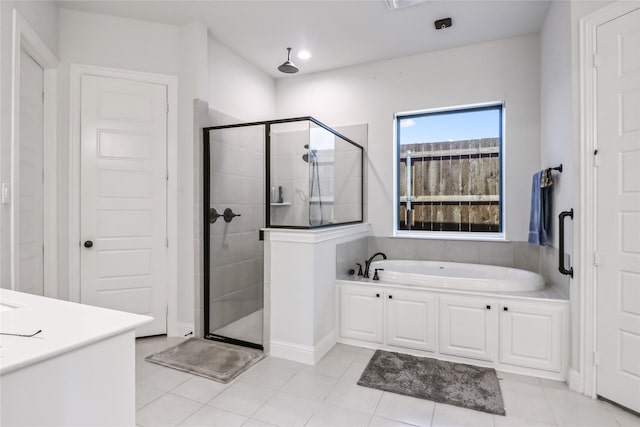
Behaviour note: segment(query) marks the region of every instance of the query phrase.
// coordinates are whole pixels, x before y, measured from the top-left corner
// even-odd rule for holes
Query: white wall
[[[563,163],[563,174],[554,173],[552,226],[550,243],[553,247],[558,248],[557,219],[559,213],[574,206],[574,175],[573,148],[571,142],[573,137],[572,76],[570,6],[570,2],[552,2],[540,34],[541,52],[540,100],[541,114],[540,131],[541,167],[554,167]],[[569,243],[567,249],[572,250]]]
[[[200,169],[200,157],[196,156],[193,142],[196,134],[194,127],[194,99],[206,99],[209,83],[207,54],[208,48],[208,36],[206,26],[198,22],[179,27],[178,36],[179,61],[178,72],[178,95],[179,119],[178,128],[179,136],[178,159],[178,290],[177,296],[179,329],[183,335],[194,328],[195,285],[199,282],[199,275],[196,269],[195,259],[198,231],[199,222],[191,220],[201,212],[196,208],[195,195],[195,171]]]
[[[11,180],[11,103],[12,55],[12,39],[13,27],[12,23],[13,9],[17,10],[54,54],[58,55],[58,18],[56,6],[53,2],[45,1],[34,1],[30,2],[18,1],[0,1],[0,63],[0,182],[9,184]],[[10,288],[10,216],[11,204],[0,205],[0,286],[4,288]]]
[[[213,37],[209,37],[208,57],[209,61],[209,91],[208,96],[209,108],[219,111],[231,116],[240,118],[247,121],[256,121],[273,119],[275,111],[275,81],[255,66],[224,45],[219,42]]]
[[[59,145],[60,199],[61,262],[60,287],[60,298],[68,297],[68,252],[75,249],[68,241],[68,199],[65,191],[68,187],[69,154],[68,150],[69,132],[68,126],[69,92],[69,64],[75,63],[179,76],[179,107],[178,116],[179,126],[178,159],[179,205],[190,206],[193,182],[187,178],[192,177],[193,163],[192,145],[187,143],[193,139],[192,100],[205,91],[197,92],[204,85],[199,80],[206,75],[192,58],[199,47],[206,53],[206,48],[197,44],[198,25],[192,24],[182,27],[60,9],[60,58],[61,62],[59,83],[61,122],[61,135]],[[178,292],[178,318],[183,320],[185,309],[192,318],[193,292],[192,284],[194,280],[192,249],[192,213],[186,209],[178,209],[179,237],[178,283],[182,284]],[[184,46],[194,46],[188,49]]]
[[[552,2],[540,33],[541,51],[541,83],[540,87],[541,129],[541,153],[542,167],[554,167],[563,163],[563,174],[554,173],[554,185],[552,189],[552,225],[550,235],[549,247],[542,248],[541,270],[556,275],[563,284],[569,281],[568,277],[563,278],[557,271],[558,225],[558,214],[562,211],[574,207],[574,195],[577,190],[574,179],[575,167],[572,141],[573,137],[573,94],[571,44],[571,2]],[[578,333],[573,333],[571,337],[571,366],[577,366]],[[572,224],[567,220],[567,229],[565,252],[573,253],[571,236]],[[579,320],[576,311],[572,309],[572,324]]]
[[[186,327],[194,321],[194,287],[199,281],[197,265],[194,261],[196,252],[195,247],[200,244],[198,224],[193,218],[200,213],[200,190],[195,185],[194,173],[199,173],[201,160],[194,145],[193,100],[212,98],[214,108],[232,114],[245,120],[255,120],[272,117],[275,110],[275,82],[242,58],[208,36],[206,27],[198,22],[177,26],[89,13],[60,9],[60,57],[61,135],[59,161],[61,174],[59,186],[63,189],[68,188],[68,122],[69,64],[76,63],[173,75],[178,75],[178,203],[180,207],[178,211],[178,322]],[[65,254],[69,252],[66,192],[61,191],[60,211],[61,252],[60,297],[68,297],[68,261]]]
[[[277,113],[279,117],[302,115],[312,115],[331,126],[353,123],[369,123],[368,172],[368,217],[376,236],[391,236],[393,229],[393,116],[395,112],[470,104],[502,100],[506,101],[506,195],[507,239],[525,241],[528,234],[531,174],[540,168],[539,121],[539,42],[537,34],[366,64],[320,73],[280,79],[277,85]]]
[[[560,212],[572,208],[576,209],[579,204],[579,175],[580,117],[579,20],[588,14],[607,5],[611,1],[572,1],[568,2],[552,2],[540,33],[541,61],[540,105],[541,111],[541,158],[543,167],[553,166],[562,163],[564,168],[563,174],[556,176],[553,198],[553,223],[550,245],[557,250],[559,242],[557,231],[557,219]],[[565,280],[570,283],[571,315],[571,368],[577,372],[580,368],[580,344],[581,318],[579,302],[580,294],[580,277],[576,276],[571,282],[566,275]],[[577,273],[580,262],[590,262],[571,255],[579,253],[574,246],[573,232],[580,220],[580,212],[577,208],[575,220],[566,222],[565,252],[571,256],[571,263]],[[545,247],[541,259],[542,269],[548,271],[557,271],[557,252]]]

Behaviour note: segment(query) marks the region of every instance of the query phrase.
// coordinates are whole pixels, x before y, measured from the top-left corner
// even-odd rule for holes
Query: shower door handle
[[[223,215],[225,222],[230,223],[233,219],[233,218],[237,216],[241,216],[241,214],[237,214],[233,213],[232,209],[228,208],[227,207],[224,211]]]
[[[209,222],[211,223],[215,223],[219,217],[223,216],[223,215],[218,213],[215,208],[211,208],[209,212]]]

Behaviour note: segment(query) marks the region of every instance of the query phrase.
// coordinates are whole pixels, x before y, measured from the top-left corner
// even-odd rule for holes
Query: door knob
[[[88,240],[84,242],[84,247],[87,248],[91,248],[93,246],[93,242],[90,240]]]

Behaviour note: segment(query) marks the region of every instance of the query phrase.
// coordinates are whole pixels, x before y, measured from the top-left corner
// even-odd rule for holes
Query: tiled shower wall
[[[210,267],[210,328],[212,332],[262,308],[263,304],[263,242],[259,240],[259,231],[264,225],[264,126],[252,126],[210,132],[211,161],[210,166],[210,208],[215,208],[220,215],[226,209],[230,209],[235,213],[240,215],[228,223],[222,218],[210,225],[211,240]]]
[[[318,150],[318,175],[314,175],[314,171],[309,162],[305,162],[301,157],[309,151],[303,147],[308,144],[314,147],[313,142],[309,140],[309,130],[275,131],[283,125],[277,125],[272,128],[271,139],[272,158],[271,169],[271,185],[276,189],[282,185],[284,192],[284,202],[290,204],[283,206],[277,205],[271,206],[271,221],[273,225],[298,226],[308,226],[310,221],[314,225],[320,223],[320,205],[317,201],[318,189],[314,189],[313,194],[314,204],[309,209],[310,187],[313,178],[313,185],[318,185],[317,176],[319,175],[320,194],[326,202],[322,206],[322,217],[325,222],[350,222],[359,220],[361,215],[362,199],[361,185],[363,178],[363,173],[360,160],[360,149],[335,136],[335,148],[331,150]],[[334,127],[335,130],[360,144],[366,144],[368,128],[366,124]]]
[[[273,126],[271,136],[271,148],[272,152],[271,165],[271,186],[277,193],[278,187],[282,187],[285,205],[271,205],[271,225],[305,226],[309,225],[308,199],[309,195],[309,164],[302,159],[303,154],[308,153],[304,146],[309,143],[309,130],[294,130],[280,131],[280,129],[291,124]],[[302,123],[296,124],[301,127]]]
[[[210,329],[214,330],[261,308],[263,304],[263,265],[262,242],[258,241],[257,230],[263,226],[264,212],[262,175],[262,139],[264,134],[259,135],[247,129],[245,133],[238,133],[233,140],[218,141],[211,164],[211,185],[212,193],[211,206],[221,213],[228,207],[243,216],[227,224],[221,217],[211,227],[212,244],[211,249],[211,310]],[[201,338],[204,334],[203,325],[204,304],[203,295],[204,278],[203,263],[203,213],[202,200],[203,178],[202,174],[203,154],[203,127],[237,123],[242,121],[210,109],[205,101],[195,100],[194,104],[195,130],[195,154],[194,177],[196,186],[194,221],[194,244],[196,280],[195,301],[195,335]],[[228,183],[231,178],[234,182],[233,187]]]

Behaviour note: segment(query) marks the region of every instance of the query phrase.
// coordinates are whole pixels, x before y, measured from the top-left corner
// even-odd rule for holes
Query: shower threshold
[[[205,338],[228,343],[246,346],[252,348],[263,349],[262,341],[263,327],[263,310],[261,309],[248,315],[210,333]]]

